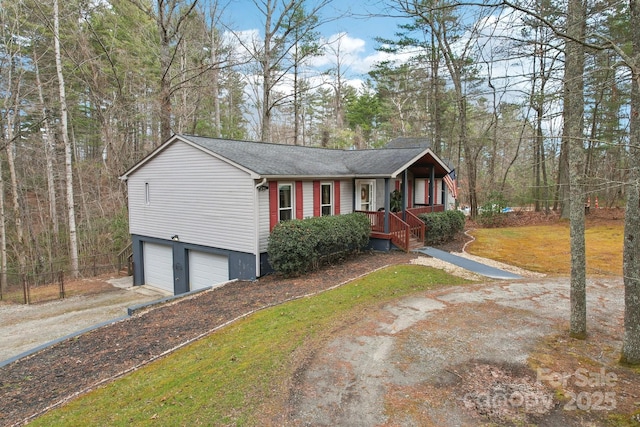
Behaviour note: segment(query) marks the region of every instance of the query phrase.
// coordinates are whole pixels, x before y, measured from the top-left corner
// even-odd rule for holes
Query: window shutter
[[[269,181],[269,204],[270,226],[270,232],[278,222],[279,216],[278,186],[278,181]]]
[[[400,180],[396,180],[395,183],[395,190],[400,191],[401,189],[401,184]]]
[[[316,217],[320,216],[320,182],[318,181],[313,181],[313,216]]]
[[[414,182],[410,181],[408,183],[408,195],[407,200],[408,198],[407,204],[407,208],[412,208],[413,202],[413,183]]]
[[[336,215],[340,215],[340,187],[341,181],[337,180],[335,181],[334,182],[334,214]]]
[[[303,219],[303,183],[300,181],[296,181],[295,184],[295,199],[294,201],[295,205],[296,219]]]

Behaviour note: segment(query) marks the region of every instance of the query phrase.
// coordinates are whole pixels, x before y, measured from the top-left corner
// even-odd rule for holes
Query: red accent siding
[[[336,215],[340,215],[341,211],[340,200],[341,195],[340,193],[340,189],[341,181],[337,180],[335,181],[334,182],[334,214]]]
[[[313,216],[316,217],[320,216],[320,181],[313,181]]]
[[[296,181],[295,184],[295,202],[294,200],[295,205],[296,219],[303,219],[303,183],[300,181]]]
[[[278,195],[278,181],[269,181],[269,203],[270,225],[270,232],[278,222],[279,217],[278,212],[279,208]]]

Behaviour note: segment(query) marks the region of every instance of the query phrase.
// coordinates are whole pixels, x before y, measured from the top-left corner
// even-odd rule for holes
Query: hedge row
[[[465,216],[463,212],[456,210],[449,210],[447,211],[434,213],[422,214],[417,216],[426,224],[426,235],[425,242],[428,244],[437,244],[446,242],[452,240],[458,232],[460,232],[464,229],[465,221]]]
[[[274,227],[269,238],[268,249],[268,257],[271,267],[276,271],[289,276],[301,274],[316,269],[322,264],[360,250],[368,245],[370,232],[370,221],[366,215],[357,213],[343,215],[316,217],[300,220],[293,220],[281,222]]]

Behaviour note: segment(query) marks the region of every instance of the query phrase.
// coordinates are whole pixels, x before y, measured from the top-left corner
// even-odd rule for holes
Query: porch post
[[[406,222],[406,211],[408,204],[408,169],[405,169],[403,173],[403,187],[402,208],[402,217]]]
[[[429,205],[432,206],[434,205],[433,200],[434,202],[434,190],[435,174],[435,170],[432,166],[430,171],[429,188]]]
[[[384,233],[389,233],[390,225],[389,221],[390,203],[390,179],[385,177],[384,186],[385,195],[384,200]]]

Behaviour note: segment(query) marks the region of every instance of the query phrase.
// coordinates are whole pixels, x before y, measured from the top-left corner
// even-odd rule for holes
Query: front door
[[[374,211],[376,206],[375,201],[375,180],[356,180],[356,188],[357,192],[356,199],[356,210],[369,211]]]

